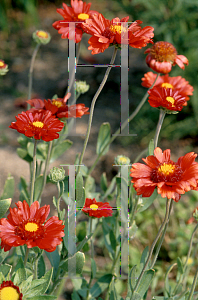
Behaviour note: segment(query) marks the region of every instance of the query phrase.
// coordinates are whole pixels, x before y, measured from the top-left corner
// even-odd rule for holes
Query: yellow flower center
[[[150,52],[150,54],[156,61],[161,62],[167,62],[174,63],[175,59],[177,55],[177,52],[175,48],[172,44],[168,42],[160,41],[161,42],[157,42],[151,47]]]
[[[121,34],[121,32],[126,32],[127,30],[127,28],[126,28],[121,25],[111,25],[109,29],[111,29],[109,30],[115,33],[117,32],[117,33]]]
[[[5,287],[1,289],[0,292],[0,300],[17,300],[19,299],[19,295],[16,289],[12,287]]]
[[[92,210],[97,210],[98,208],[99,207],[95,204],[91,204],[90,207]]]
[[[48,38],[48,33],[44,31],[37,31],[36,35],[37,33],[37,37],[38,35],[40,38],[44,38],[44,39]]]
[[[120,157],[119,159],[120,163],[124,164],[127,163],[127,159],[124,157]]]
[[[34,126],[39,128],[43,128],[44,124],[45,123],[38,121],[36,121],[32,123],[33,125]]]
[[[3,67],[5,65],[1,60],[0,63],[0,67]]]
[[[25,226],[25,230],[31,232],[35,232],[36,230],[37,232],[38,226],[37,224],[32,222],[28,222]]]
[[[63,106],[63,103],[60,101],[53,99],[52,102],[52,104],[58,107],[58,108]]]
[[[163,83],[162,82],[161,87],[168,88],[174,89],[172,88],[174,88],[173,85],[172,85],[169,83]]]
[[[173,97],[168,96],[167,98],[166,96],[166,100],[172,104],[172,107],[176,106],[174,104],[175,101]]]
[[[89,19],[89,15],[85,13],[81,13],[78,15],[78,19],[83,20]]]
[[[160,166],[159,165],[158,172],[159,172],[166,176],[171,174],[174,173],[175,169],[175,165],[164,163]]]

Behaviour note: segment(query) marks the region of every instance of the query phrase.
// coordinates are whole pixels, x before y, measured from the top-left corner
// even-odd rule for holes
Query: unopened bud
[[[52,182],[56,183],[60,181],[63,181],[65,177],[65,171],[62,166],[62,168],[53,167],[50,171],[49,177],[51,181],[54,181]]]
[[[9,71],[8,66],[9,65],[5,64],[6,63],[2,60],[0,60],[0,75],[3,76],[4,75]]]
[[[87,81],[76,81],[76,91],[78,94],[82,94],[86,93],[89,89],[90,86],[85,82]]]
[[[39,44],[46,44],[50,42],[51,36],[48,32],[42,30],[38,30],[34,32],[32,36],[35,41]]]
[[[130,163],[130,159],[127,157],[123,155],[118,155],[117,158],[116,156],[114,161],[116,165],[129,165]]]

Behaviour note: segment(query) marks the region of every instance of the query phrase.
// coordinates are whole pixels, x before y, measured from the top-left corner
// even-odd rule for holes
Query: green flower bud
[[[0,75],[3,76],[4,75],[9,71],[8,66],[9,65],[5,64],[6,63],[2,60],[0,60]]]
[[[198,209],[196,208],[193,214],[193,216],[198,223]]]
[[[34,32],[32,36],[35,41],[39,44],[46,44],[50,42],[51,36],[48,32],[42,30],[38,30]]]
[[[117,158],[116,156],[114,161],[116,165],[129,165],[130,163],[130,159],[127,157],[123,155],[118,155]]]
[[[65,171],[62,166],[62,168],[53,167],[50,171],[49,177],[51,181],[54,181],[52,182],[56,183],[60,181],[63,181],[65,177]]]
[[[76,81],[76,91],[78,94],[82,94],[86,93],[89,89],[90,86],[85,82],[87,81]]]

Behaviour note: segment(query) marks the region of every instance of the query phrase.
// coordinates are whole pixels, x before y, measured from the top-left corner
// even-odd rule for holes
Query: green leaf
[[[90,290],[90,293],[92,297],[98,297],[107,287],[108,289],[108,287],[111,282],[113,275],[111,274],[107,274],[99,278],[95,284],[94,284]]]
[[[15,184],[14,177],[10,175],[9,174],[5,182],[2,195],[1,194],[0,200],[3,199],[13,198],[15,188]]]
[[[142,254],[140,261],[139,273],[141,273],[141,272],[143,268],[143,266],[144,266],[149,254],[149,248],[150,247],[146,246],[143,251]]]
[[[31,161],[32,163],[33,159],[28,153],[26,149],[21,148],[17,148],[17,153],[20,158],[30,163]]]
[[[158,196],[157,189],[155,189],[153,193],[150,197],[142,197],[143,203],[142,202],[143,206],[139,209],[138,208],[138,212],[142,212],[148,208],[153,202],[157,197]]]
[[[11,204],[12,199],[10,198],[6,199],[0,200],[0,218],[4,217],[5,214],[9,208]]]
[[[154,139],[151,139],[149,143],[148,150],[148,155],[154,155]]]
[[[25,280],[26,280],[26,272],[24,266],[23,268],[19,268],[15,273],[12,280],[14,284],[18,286],[19,285]]]
[[[42,174],[38,176],[35,181],[34,196],[34,201],[38,201],[39,195],[43,185],[43,176]]]
[[[20,191],[20,196],[19,200],[21,201],[26,200],[29,205],[29,200],[30,198],[29,193],[27,188],[28,186],[25,179],[22,177],[20,177],[19,189]]]
[[[50,282],[52,278],[53,270],[53,268],[47,272],[42,278],[33,280],[31,283],[30,287],[28,291],[28,298],[31,298],[32,300],[32,297],[41,295],[41,294],[45,293],[49,286]]]
[[[132,300],[141,300],[142,298],[140,294],[136,292],[134,292],[132,298]]]
[[[134,289],[136,284],[137,278],[137,270],[136,272],[137,265],[134,265],[131,269],[129,275],[129,286],[132,292],[133,292]]]
[[[2,263],[8,255],[9,253],[9,251],[6,251],[6,252],[2,249],[0,249],[0,264],[2,264]]]
[[[178,272],[181,274],[185,273],[184,272],[183,265],[181,260],[178,256],[177,260]]]
[[[33,279],[33,275],[30,275],[27,279],[22,282],[19,286],[20,291],[23,291],[23,296],[25,296],[25,294],[28,294],[28,291],[30,287],[31,283]]]
[[[74,291],[71,296],[72,298],[72,300],[81,300],[81,299],[75,290]]]
[[[77,251],[81,251],[81,250],[91,237],[92,237],[93,233],[90,234],[83,239],[79,244],[76,249]]]
[[[109,234],[110,242],[111,242],[111,246],[114,252],[116,251],[117,243],[115,235],[113,230],[111,230]]]
[[[76,177],[76,201],[77,201],[76,205],[79,209],[80,208],[84,206],[85,198],[85,193],[83,185],[83,178],[80,172]]]
[[[38,263],[38,275],[37,273],[38,278],[42,278],[40,277],[44,276],[45,272],[46,272],[45,263],[43,256],[40,256]]]
[[[96,263],[95,263],[94,259],[91,258],[91,277],[92,279],[95,278],[97,269]]]
[[[60,256],[58,252],[57,247],[56,250],[52,252],[49,252],[45,251],[45,253],[49,260],[53,269],[53,279],[55,279],[59,266],[60,260]]]
[[[137,289],[137,293],[142,297],[139,299],[142,299],[144,295],[147,291],[154,276],[155,272],[153,269],[150,269],[146,271],[145,272],[141,280]]]
[[[101,198],[100,201],[102,201],[115,191],[116,181],[116,175],[112,180],[109,186],[104,194]]]
[[[103,172],[100,179],[100,184],[101,188],[105,193],[108,187],[107,179],[106,174],[107,173]]]
[[[129,239],[131,240],[135,237],[136,231],[137,233],[138,228],[136,224],[135,219],[132,224],[129,228]]]
[[[65,140],[60,143],[54,147],[53,147],[51,155],[50,162],[51,163],[57,159],[58,158],[72,146],[73,142],[67,139],[68,140]]]
[[[109,142],[111,137],[111,128],[109,123],[103,123],[100,128],[98,136],[96,150],[96,154],[98,155],[102,153],[102,155],[104,155],[108,152],[109,148],[109,144],[106,148],[105,147]],[[104,147],[105,149],[105,150],[103,152]]]
[[[12,267],[12,266],[8,264],[4,264],[0,266],[0,272],[4,275],[5,279],[11,271]]]
[[[73,272],[74,276],[76,274],[81,274],[82,272],[85,261],[85,257],[84,253],[80,252],[77,252],[74,256],[70,257],[69,258],[65,260],[60,263],[60,268],[61,268],[66,272],[68,272],[69,271],[71,275]],[[69,267],[68,265],[69,263]]]

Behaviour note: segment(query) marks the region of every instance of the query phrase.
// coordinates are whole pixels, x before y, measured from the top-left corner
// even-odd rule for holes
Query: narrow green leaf
[[[142,297],[139,299],[142,299],[144,295],[147,291],[154,276],[155,272],[153,269],[150,269],[146,271],[145,272],[143,276],[137,289],[137,293]]]
[[[52,278],[53,270],[53,268],[47,272],[42,278],[33,280],[31,283],[28,293],[28,297],[31,298],[36,296],[40,296],[41,294],[45,293],[49,286],[50,282]]]
[[[76,202],[77,207],[82,207],[84,206],[85,198],[85,194],[83,184],[83,178],[80,172],[76,177],[76,198],[77,204]]]
[[[2,264],[2,263],[8,255],[9,253],[9,251],[6,251],[6,252],[2,249],[0,249],[0,264]]]
[[[2,195],[1,195],[0,199],[4,199],[13,198],[14,193],[15,189],[15,184],[14,177],[10,175],[9,174],[5,182]]]
[[[105,193],[108,187],[107,179],[106,174],[107,173],[103,172],[100,179],[100,184],[101,188]]]
[[[91,258],[91,277],[92,279],[95,278],[97,269],[96,263],[95,263],[94,259]]]
[[[0,266],[0,272],[4,275],[5,279],[10,272],[11,272],[12,266],[8,264],[4,264]]]
[[[81,251],[81,250],[91,237],[92,237],[93,233],[90,234],[83,239],[79,244],[76,249],[77,251]]]
[[[148,155],[154,155],[154,139],[151,139],[149,143],[148,150]]]
[[[96,150],[96,154],[98,155],[102,152],[104,148],[106,149],[104,151],[103,154],[104,155],[108,152],[109,148],[109,144],[106,148],[105,147],[107,145],[110,140],[111,136],[111,128],[109,123],[103,123],[100,128],[98,136]]]
[[[59,267],[60,260],[60,256],[58,252],[57,247],[56,250],[52,252],[49,252],[45,251],[45,253],[49,260],[53,269],[53,279],[55,278]]]
[[[114,232],[115,231],[111,230],[109,236],[111,244],[111,246],[114,252],[116,251],[117,243]]]
[[[29,193],[27,188],[28,186],[25,179],[22,177],[20,177],[19,189],[20,191],[20,201],[26,200],[29,205],[29,200],[30,198]]]
[[[99,278],[95,284],[94,284],[90,290],[90,293],[92,297],[98,297],[107,287],[108,289],[108,287],[111,282],[113,275],[111,274],[107,274]]]
[[[67,139],[68,140],[65,140],[60,143],[54,147],[53,147],[51,155],[50,162],[52,162],[56,160],[58,158],[72,146],[73,142]]]
[[[45,272],[46,272],[45,263],[43,256],[40,256],[38,263],[38,275],[37,273],[38,278],[42,278],[40,277],[44,276]]]
[[[137,278],[137,270],[136,272],[137,265],[134,265],[131,269],[129,275],[129,286],[132,293],[134,289],[136,284]]]
[[[141,273],[141,272],[143,268],[143,266],[144,266],[149,254],[149,248],[150,247],[146,246],[143,251],[142,254],[140,261],[139,273]]]
[[[82,272],[85,261],[85,256],[83,252],[77,252],[75,255],[65,260],[60,263],[60,268],[61,268],[66,272],[68,272],[76,274],[81,274]],[[69,267],[68,265],[69,262]]]
[[[142,298],[140,294],[136,292],[134,292],[131,300],[141,300]]]
[[[172,270],[177,264],[178,263],[174,263],[170,266],[169,267],[166,272],[165,277],[165,291],[168,295],[168,297],[170,292],[171,294],[171,286],[169,285],[169,281],[168,276],[169,274]]]
[[[72,298],[72,300],[81,300],[81,299],[76,291],[74,289],[74,291],[71,296]]]
[[[184,272],[183,265],[181,260],[178,256],[177,260],[178,272],[181,274],[185,273]]]
[[[138,209],[138,212],[142,212],[148,208],[154,201],[157,197],[158,196],[157,189],[155,189],[153,193],[150,197],[142,197],[143,205],[143,206],[139,208],[141,209]]]
[[[6,199],[0,200],[0,218],[4,217],[5,214],[9,208],[11,204],[12,199],[10,198]]]
[[[35,181],[34,196],[34,201],[38,201],[39,200],[38,198],[43,185],[43,176],[42,174],[38,176]]]
[[[116,175],[112,180],[109,186],[103,196],[101,197],[100,201],[102,201],[107,197],[114,191],[115,191],[116,181]]]

